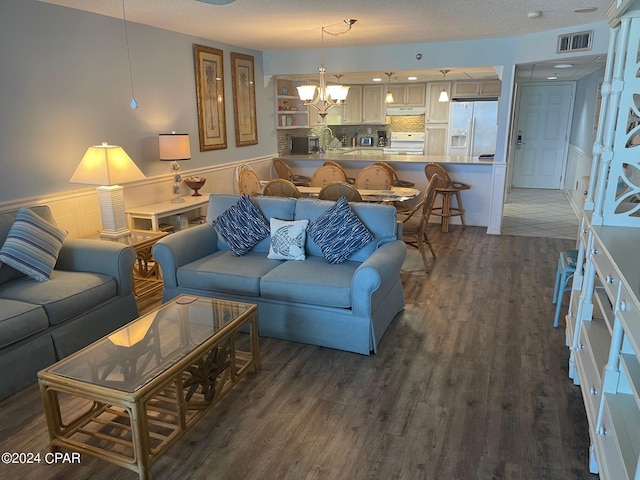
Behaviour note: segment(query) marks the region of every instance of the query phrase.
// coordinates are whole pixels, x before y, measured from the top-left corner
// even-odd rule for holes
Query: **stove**
[[[383,149],[383,154],[394,155],[392,154],[405,155],[424,155],[425,141],[426,136],[425,132],[392,132],[390,138],[390,146]]]

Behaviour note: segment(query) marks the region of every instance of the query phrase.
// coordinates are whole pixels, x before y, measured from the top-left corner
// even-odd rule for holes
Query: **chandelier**
[[[329,110],[336,106],[342,105],[346,98],[349,90],[349,86],[337,85],[327,85],[326,74],[324,44],[324,33],[336,36],[347,32],[357,20],[353,19],[345,19],[344,22],[347,26],[346,30],[336,33],[332,33],[326,30],[326,26],[321,28],[321,55],[319,71],[319,85],[302,85],[297,87],[299,97],[303,101],[305,106],[311,106],[316,109],[320,117],[325,118]],[[341,76],[336,75],[339,79]]]

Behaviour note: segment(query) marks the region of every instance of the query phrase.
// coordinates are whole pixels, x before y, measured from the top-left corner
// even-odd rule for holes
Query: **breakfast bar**
[[[325,153],[298,154],[300,155],[283,154],[275,157],[286,162],[296,173],[309,176],[326,161],[333,161],[339,163],[349,175],[355,177],[358,171],[371,164],[382,161],[391,164],[398,174],[399,178],[413,182],[416,188],[422,191],[426,188],[427,179],[423,170],[428,163],[437,163],[445,167],[455,181],[471,185],[470,189],[462,192],[462,198],[465,210],[465,217],[467,225],[481,226],[489,226],[490,207],[492,191],[493,159],[488,160],[465,156],[403,155],[384,155],[381,149],[374,149],[357,148],[330,150]],[[451,223],[457,223],[460,219],[454,218]]]

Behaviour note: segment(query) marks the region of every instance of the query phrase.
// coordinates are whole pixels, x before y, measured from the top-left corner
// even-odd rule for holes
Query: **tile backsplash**
[[[329,126],[334,136],[338,138],[346,137],[348,147],[351,143],[351,139],[356,133],[358,136],[371,135],[376,139],[378,130],[384,130],[388,132],[423,132],[425,129],[425,116],[400,116],[388,117],[389,123],[382,125],[331,125]],[[328,145],[330,138],[328,130],[323,126],[318,127],[290,129],[284,130],[277,130],[277,147],[279,153],[286,153],[290,151],[290,138],[296,136],[317,136],[321,138],[321,144]]]

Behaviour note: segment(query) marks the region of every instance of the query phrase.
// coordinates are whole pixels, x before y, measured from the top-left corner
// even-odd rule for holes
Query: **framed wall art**
[[[225,113],[224,86],[223,52],[215,48],[194,44],[194,54],[198,119],[199,131],[200,151],[223,149],[227,148],[226,121]]]
[[[249,55],[231,52],[233,98],[236,146],[238,147],[257,144],[258,140],[256,112],[255,84],[254,77],[254,57]]]

